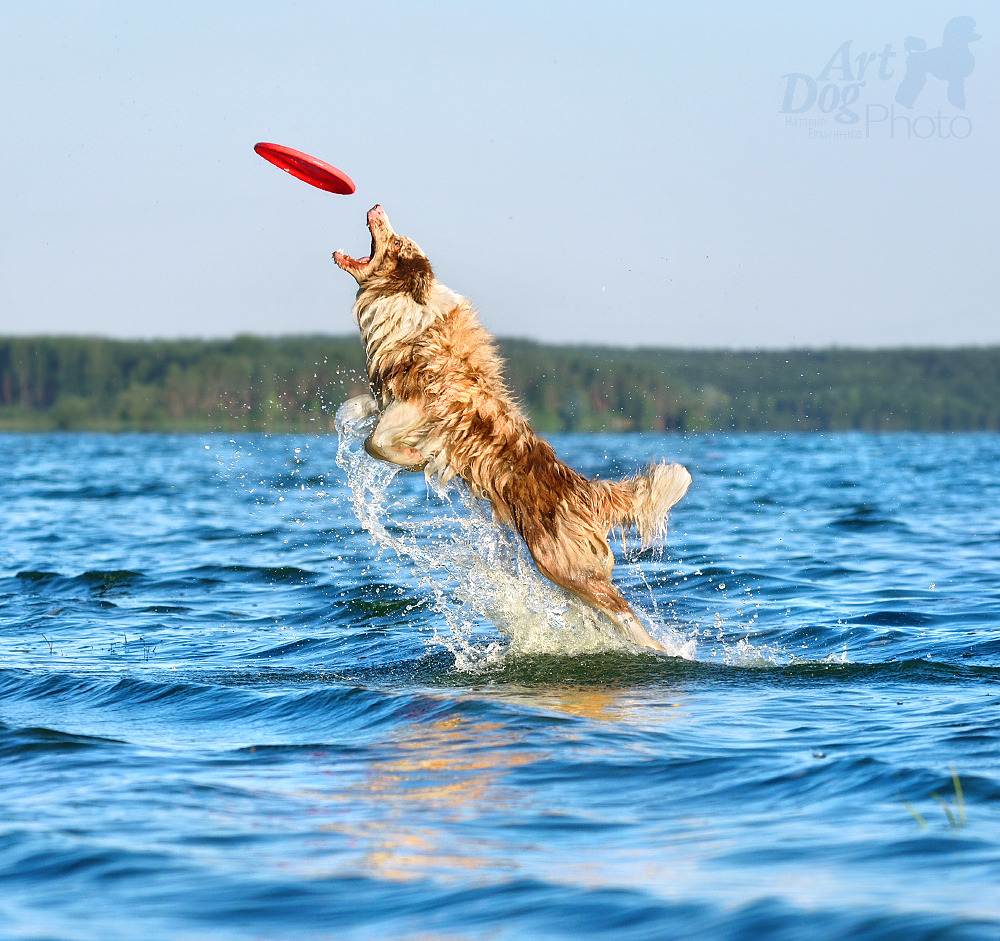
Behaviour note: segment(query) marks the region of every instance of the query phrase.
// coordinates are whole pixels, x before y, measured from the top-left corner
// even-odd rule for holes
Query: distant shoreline
[[[1000,431],[1000,347],[841,348],[737,351],[554,345],[519,339],[499,339],[512,388],[539,431]],[[0,337],[0,431],[329,431],[339,402],[367,388],[361,347],[356,335],[272,337],[242,336],[226,340],[123,340],[69,336]]]

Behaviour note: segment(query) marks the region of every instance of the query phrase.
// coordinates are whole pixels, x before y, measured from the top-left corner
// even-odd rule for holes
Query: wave
[[[276,678],[246,673],[190,679],[144,679],[14,671],[0,671],[0,697],[18,703],[18,711],[35,725],[65,718],[67,708],[74,710],[74,725],[114,723],[115,714],[128,716],[131,742],[148,737],[158,743],[185,726],[219,725],[225,741],[265,742],[274,741],[306,743],[357,741],[367,733],[395,729],[417,717],[430,721],[464,708],[451,696],[374,688],[347,682],[317,682],[304,690],[301,674],[291,686]],[[491,713],[502,709],[485,704],[481,708]],[[25,744],[14,740],[14,748]]]

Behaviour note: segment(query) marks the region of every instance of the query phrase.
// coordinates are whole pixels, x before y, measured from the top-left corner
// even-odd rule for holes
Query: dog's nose
[[[376,218],[380,218],[385,216],[384,210],[380,204],[377,204],[369,210],[368,216],[369,220]]]

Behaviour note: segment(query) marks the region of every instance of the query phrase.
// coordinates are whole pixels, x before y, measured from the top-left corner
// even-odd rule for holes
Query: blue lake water
[[[535,574],[517,544],[457,492],[430,493],[420,475],[394,474],[362,457],[354,431],[341,436],[0,435],[0,937],[21,939],[616,938],[997,939],[1000,928],[1000,435],[560,436],[553,440],[564,459],[590,475],[622,475],[658,455],[685,462],[695,476],[662,552],[623,547],[616,578],[672,658],[634,651]]]

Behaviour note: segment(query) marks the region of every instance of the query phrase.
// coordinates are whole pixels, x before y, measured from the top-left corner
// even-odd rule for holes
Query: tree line
[[[548,345],[522,340],[500,340],[511,387],[539,431],[773,431],[904,430],[933,431],[1000,430],[1000,347],[757,351],[650,349]],[[240,337],[229,340],[128,341],[77,337],[0,337],[0,430],[177,430],[329,430],[339,402],[367,388],[360,342],[356,336]]]

